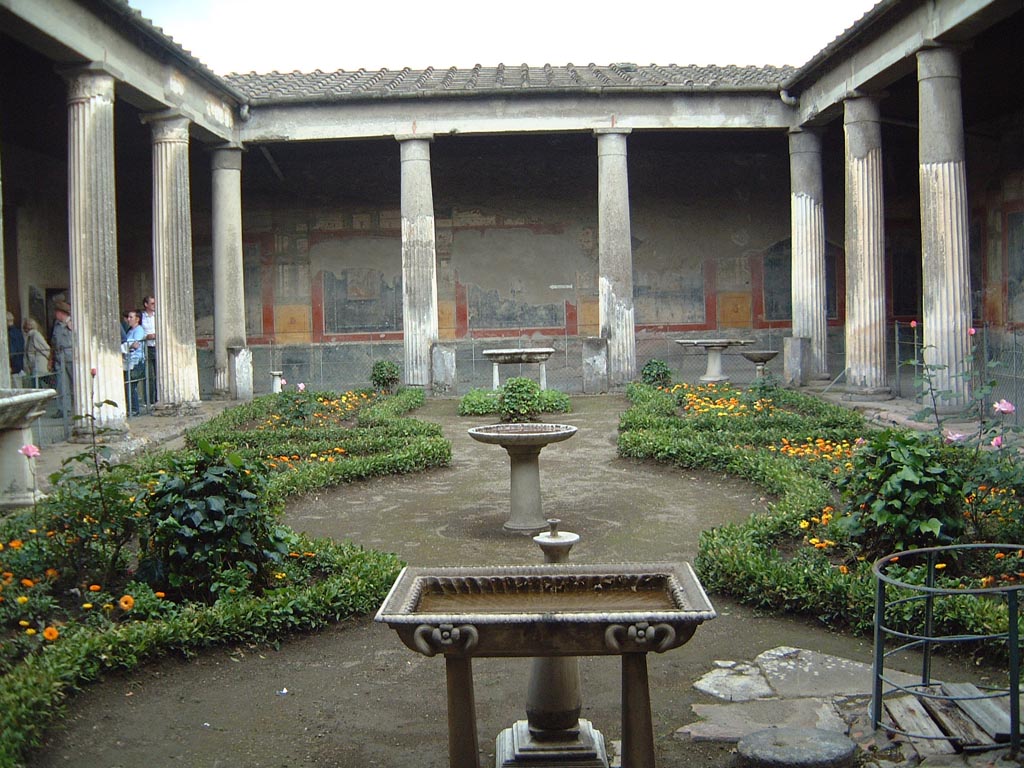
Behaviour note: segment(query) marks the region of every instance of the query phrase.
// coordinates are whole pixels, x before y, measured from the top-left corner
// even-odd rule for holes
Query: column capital
[[[844,124],[848,125],[852,123],[865,122],[880,122],[879,95],[869,94],[853,91],[844,98]]]
[[[821,154],[822,150],[822,130],[815,128],[792,128],[788,131],[789,141],[790,155],[806,153]]]
[[[78,66],[57,68],[57,72],[68,84],[68,103],[84,101],[99,97],[113,101],[115,96],[115,85],[117,80],[121,79],[119,73],[102,63],[95,62]]]
[[[144,114],[140,116],[140,121],[151,127],[153,142],[189,142],[189,127],[192,121],[175,110],[162,110],[162,111]]]
[[[242,166],[242,159],[243,147],[225,144],[214,147],[210,149],[211,159],[211,166],[213,170],[227,170],[240,171]]]
[[[959,79],[961,77],[960,52],[956,47],[936,44],[932,42],[920,48],[916,53],[918,69],[918,82],[932,78],[946,77]]]

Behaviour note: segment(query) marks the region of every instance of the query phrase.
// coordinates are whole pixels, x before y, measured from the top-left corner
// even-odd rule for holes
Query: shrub
[[[378,360],[374,362],[371,371],[371,383],[376,390],[386,393],[390,393],[396,389],[400,380],[400,370],[398,364],[389,360]]]
[[[499,414],[502,422],[528,422],[537,420],[541,411],[541,401],[539,384],[531,379],[523,377],[515,377],[507,380],[499,395]]]
[[[271,568],[280,561],[288,547],[285,529],[275,523],[272,511],[266,506],[262,497],[265,478],[260,468],[248,462],[239,453],[225,453],[202,441],[198,454],[172,458],[170,470],[161,476],[148,501],[150,511],[155,523],[149,551],[140,563],[139,575],[152,583],[168,583],[187,598],[211,602],[224,578],[231,587],[259,592],[269,584]]]
[[[645,363],[641,370],[641,380],[644,384],[655,387],[667,388],[671,386],[671,372],[667,364],[662,360],[656,358],[652,358]]]

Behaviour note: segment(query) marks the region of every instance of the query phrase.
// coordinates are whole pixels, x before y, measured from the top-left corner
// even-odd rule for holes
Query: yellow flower
[[[943,563],[938,563],[934,566],[936,570],[940,570],[945,569],[947,564]]]
[[[113,610],[115,606],[111,603],[107,603],[102,606],[102,610],[109,612]]]
[[[799,524],[800,529],[805,529],[809,528],[810,524],[810,522],[806,520],[801,520]]]
[[[29,636],[33,636],[37,634],[37,630],[33,628],[29,628],[25,630],[25,634]]]
[[[29,600],[30,599],[26,596],[22,595],[22,596],[17,597],[17,602],[22,605],[26,604]]]
[[[89,610],[93,608],[93,604],[88,602],[81,605],[82,609],[87,610]]]
[[[26,620],[21,620],[17,623],[22,627],[26,627],[30,626],[30,622]]]

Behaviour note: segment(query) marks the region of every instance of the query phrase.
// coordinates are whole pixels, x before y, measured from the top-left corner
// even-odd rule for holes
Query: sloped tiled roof
[[[390,69],[302,73],[232,74],[224,78],[254,103],[363,100],[428,97],[510,94],[542,94],[715,91],[774,91],[797,70],[791,67],[639,65],[622,63],[600,66],[594,64],[557,66],[499,65],[495,67],[403,69]]]

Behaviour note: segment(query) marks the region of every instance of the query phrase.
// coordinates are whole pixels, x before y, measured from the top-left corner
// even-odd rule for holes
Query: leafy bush
[[[502,389],[494,391],[475,388],[466,393],[459,402],[458,410],[459,416],[481,416],[499,413]],[[538,405],[541,413],[567,413],[571,411],[571,400],[567,394],[558,390],[548,389],[538,391]]]
[[[537,420],[541,411],[540,389],[539,384],[531,379],[523,377],[514,377],[507,380],[501,389],[499,397],[499,414],[502,422],[528,422]]]
[[[665,388],[671,387],[671,371],[666,363],[662,360],[656,358],[652,358],[645,363],[641,370],[641,382],[649,386]]]
[[[248,462],[238,453],[225,453],[204,442],[200,442],[198,455],[183,455],[172,459],[169,471],[161,475],[148,500],[148,507],[155,524],[148,551],[139,566],[139,576],[155,584],[167,584],[180,591],[182,597],[210,602],[215,598],[224,578],[231,588],[259,593],[270,583],[270,570],[277,565],[288,548],[288,539],[285,529],[275,523],[273,512],[263,498],[265,479],[261,469]]]
[[[371,371],[371,383],[376,390],[386,393],[390,393],[396,389],[400,380],[400,371],[399,366],[395,362],[388,360],[378,360],[374,362]]]

